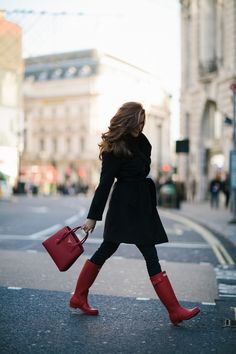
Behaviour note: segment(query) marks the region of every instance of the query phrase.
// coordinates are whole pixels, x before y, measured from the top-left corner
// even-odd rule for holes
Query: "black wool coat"
[[[168,242],[167,236],[157,211],[156,188],[152,179],[147,177],[150,171],[151,156],[151,144],[142,132],[137,138],[130,135],[123,138],[134,156],[128,158],[115,156],[112,152],[104,152],[102,156],[102,166],[99,185],[96,189],[87,218],[95,220],[102,220],[103,212],[113,183],[116,177],[116,181],[113,187],[106,217],[103,236],[104,240],[117,243],[125,243],[141,245],[151,245]]]

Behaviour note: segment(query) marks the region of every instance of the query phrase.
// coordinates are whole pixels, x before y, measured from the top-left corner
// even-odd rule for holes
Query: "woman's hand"
[[[86,232],[93,232],[94,229],[96,225],[96,220],[89,219],[88,218],[84,224],[83,223],[82,229]]]

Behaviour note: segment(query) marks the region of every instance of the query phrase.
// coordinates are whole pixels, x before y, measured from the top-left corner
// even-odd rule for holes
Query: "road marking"
[[[170,243],[160,244],[159,243],[158,248],[184,248],[203,249],[208,249],[212,247],[208,244],[202,243],[195,243],[169,242]],[[34,234],[34,238],[32,238],[32,235],[1,235],[0,233],[0,241],[5,240],[23,240],[27,241],[29,236],[31,240],[35,240],[35,241],[44,239],[43,235],[39,232],[38,235]],[[103,238],[95,238],[91,236],[91,237],[86,240],[86,244],[100,244],[103,242]],[[202,262],[200,263],[205,263],[209,264],[209,262]],[[49,229],[48,228],[46,233],[48,236],[48,231]],[[59,229],[58,225],[56,229]]]
[[[150,300],[150,298],[146,298],[138,297],[135,299],[138,301],[146,301]]]
[[[207,229],[191,220],[179,215],[175,215],[171,213],[164,211],[163,214],[164,215],[168,218],[168,217],[173,220],[181,222],[187,225],[192,229],[202,236],[205,241],[210,245],[217,258],[221,265],[222,264],[235,264],[232,258],[222,244],[213,234],[213,233],[208,230]]]
[[[73,216],[67,219],[66,219],[64,223],[65,223],[65,225],[71,224],[78,220],[79,218],[77,214]]]
[[[30,207],[30,211],[35,212],[33,213],[37,213],[44,214],[48,212],[49,208],[45,206],[42,206],[38,207]]]
[[[234,298],[235,300],[236,296],[235,294],[219,294],[219,297],[227,297]]]
[[[159,244],[158,247],[165,247],[182,248],[210,248],[210,246],[209,244],[201,243],[192,243],[174,242],[168,242],[170,243],[163,244]]]
[[[78,215],[80,216],[78,217],[83,217],[84,216],[86,212],[86,208],[81,208],[81,210],[80,210]]]
[[[35,233],[28,235],[0,235],[0,240],[10,239],[15,240],[29,240],[27,239],[36,240],[42,240],[47,236],[49,236],[64,226],[61,224],[56,224],[52,226],[48,228],[47,228]],[[79,217],[83,216],[85,213],[86,209],[84,207],[79,213],[69,218],[64,221],[64,225],[69,225],[73,223],[79,219]],[[46,208],[44,207],[40,207],[42,212],[43,209],[41,208]]]
[[[13,290],[21,290],[23,288],[19,287],[9,287],[6,289]]]
[[[216,304],[217,303],[205,302],[200,303],[203,305],[211,306],[215,306]]]
[[[3,234],[5,235],[0,235],[0,241],[3,240],[11,240],[9,239],[16,240],[27,240],[27,235],[7,235]]]
[[[62,226],[61,224],[58,224],[54,225],[48,228],[33,234],[29,235],[28,237],[31,239],[40,239],[44,236],[48,236],[59,230],[59,229],[63,227]]]

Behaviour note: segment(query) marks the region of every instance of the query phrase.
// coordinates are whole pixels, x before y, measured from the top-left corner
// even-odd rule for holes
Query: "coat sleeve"
[[[87,218],[95,220],[102,220],[102,217],[109,194],[115,178],[120,167],[121,162],[119,158],[118,158],[111,152],[104,152],[102,155],[102,165],[99,184],[96,189],[91,204]]]

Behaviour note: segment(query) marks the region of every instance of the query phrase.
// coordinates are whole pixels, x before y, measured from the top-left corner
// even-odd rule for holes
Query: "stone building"
[[[4,12],[0,10],[0,197],[9,195],[18,178],[19,172],[19,154],[22,148],[21,142],[19,139],[19,135],[22,130],[23,118],[22,95],[23,68],[22,49],[21,43],[22,39],[22,31],[20,27],[4,18]]]
[[[100,165],[98,158],[98,143],[100,142],[101,132],[106,131],[110,120],[120,105],[129,100],[140,101],[146,108],[148,117],[146,131],[154,147],[153,152],[153,174],[157,175],[157,168],[163,163],[170,163],[169,130],[169,97],[162,89],[157,79],[150,74],[132,65],[110,55],[101,53],[96,50],[82,50],[80,51],[29,58],[25,62],[24,102],[25,106],[25,146],[22,163],[25,172],[32,183],[40,185],[74,183],[80,182],[94,187],[98,184]],[[163,135],[163,147],[161,155],[157,150],[157,135]]]
[[[190,154],[179,154],[179,177],[189,185],[195,180],[197,187],[197,198],[202,201],[207,195],[209,180],[219,173],[223,179],[229,168],[229,152],[232,147],[232,127],[224,123],[226,117],[232,117],[233,111],[231,84],[236,78],[236,0],[183,0],[181,1],[182,73],[181,98],[181,130],[182,138],[190,138]]]

